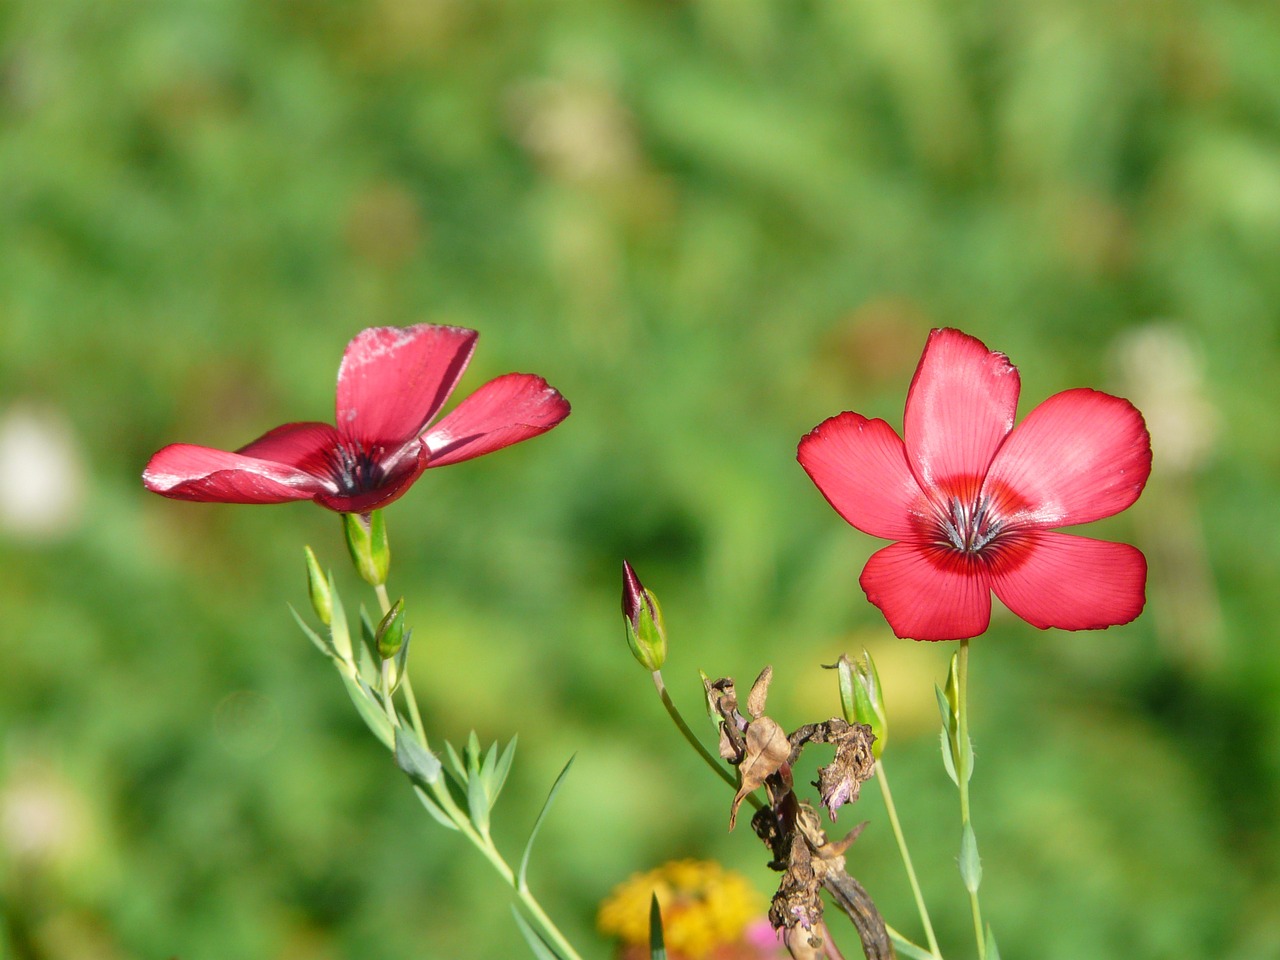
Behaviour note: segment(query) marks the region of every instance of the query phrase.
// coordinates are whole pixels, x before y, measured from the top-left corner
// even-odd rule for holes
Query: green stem
[[[960,640],[958,660],[957,736],[964,756],[971,756],[968,723],[967,693],[968,677],[969,640]],[[986,960],[986,941],[977,889],[969,891],[969,896],[979,960]],[[958,776],[962,826],[971,829],[969,779],[971,774],[970,763],[965,763],[965,770],[957,770]]]
[[[739,787],[737,780],[706,748],[692,731],[671,699],[659,670],[652,673],[652,679],[667,712],[687,742],[694,748],[707,764],[719,777],[736,791]],[[755,809],[759,809],[764,805],[753,793],[748,795],[747,799]]]
[[[922,892],[912,861],[887,779],[882,759],[875,762],[876,778],[880,788],[890,823],[907,875],[920,918],[922,922],[931,954],[941,960],[941,955]]]

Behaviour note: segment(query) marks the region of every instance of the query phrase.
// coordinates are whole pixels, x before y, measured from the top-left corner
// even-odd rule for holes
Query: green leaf
[[[996,943],[991,927],[988,924],[986,934],[986,956],[987,960],[1000,960],[999,952]]]
[[[536,958],[540,960],[564,960],[543,938],[540,934],[531,927],[528,922],[513,904],[512,909],[517,925]]]
[[[445,811],[423,790],[415,785],[413,789],[422,804],[437,822],[449,829],[457,831],[459,827]]]
[[[465,755],[467,762],[467,767],[469,776],[479,773],[482,751],[476,732],[472,730],[469,735],[467,744],[465,750]]]
[[[495,801],[504,787],[512,765],[517,741],[514,735],[497,762],[490,791]]]
[[[972,738],[966,737],[964,741],[957,743],[960,749],[959,762],[961,769],[960,771],[968,783],[971,780],[974,767],[974,754],[972,746]]]
[[[330,625],[330,634],[333,647],[339,657],[348,662],[352,662],[352,648],[349,627],[346,619],[344,606],[331,574],[329,575],[328,582],[332,607],[332,621]]]
[[[960,873],[966,890],[971,894],[976,893],[980,885],[982,877],[982,868],[975,835],[970,823],[966,822],[963,826],[960,853],[958,860]]]
[[[944,766],[950,778],[958,787],[959,783],[954,761],[951,742],[948,736],[948,731],[944,730],[940,731],[941,739],[941,749]]]
[[[527,890],[527,870],[532,847],[541,825],[549,810],[554,799],[566,777],[574,761],[572,755],[553,784],[534,824],[522,855],[517,875],[517,889],[523,891]]]
[[[949,734],[955,730],[956,726],[956,719],[952,712],[950,705],[942,688],[935,683],[935,692],[940,712],[941,720],[944,730]]]
[[[317,648],[328,657],[336,657],[330,641],[324,639],[306,624],[292,604],[288,604],[289,610],[299,627]]]
[[[665,949],[661,911],[656,892],[651,897],[649,922],[650,936],[650,960],[667,960],[667,953]]]
[[[482,835],[487,835],[489,829],[491,804],[484,780],[480,774],[476,773],[470,777],[467,783],[467,805],[472,822]]]
[[[395,744],[394,749],[396,764],[416,783],[425,787],[438,781],[442,769],[440,761],[420,744],[411,733],[406,733],[401,727],[394,731]]]
[[[904,938],[895,930],[889,929],[888,933],[892,941],[897,955],[905,960],[937,960],[934,954]]]
[[[368,727],[388,748],[394,750],[394,737],[391,723],[385,712],[376,702],[371,687],[350,677],[345,673],[339,673],[355,706]]]
[[[463,760],[452,743],[446,740],[445,743],[446,750],[451,768],[450,773],[455,775],[455,780],[461,785],[466,784],[470,778]]]

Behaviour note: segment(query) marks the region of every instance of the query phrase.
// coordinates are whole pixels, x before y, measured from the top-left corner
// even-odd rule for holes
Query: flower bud
[[[879,759],[887,742],[888,723],[878,671],[869,653],[864,649],[862,657],[855,661],[850,661],[847,655],[842,655],[836,666],[839,672],[841,701],[845,719],[851,723],[855,722],[869,725],[876,738],[872,746],[873,757]]]
[[[375,632],[375,638],[378,654],[384,661],[393,658],[400,649],[404,641],[404,601],[402,597],[388,611],[379,624]]]
[[[314,611],[323,625],[330,626],[332,622],[332,599],[327,578],[323,573],[314,553],[310,547],[306,545],[305,554],[308,578],[308,590],[311,603]]]
[[[649,671],[656,672],[662,667],[666,656],[666,635],[664,622],[660,606],[654,594],[643,586],[629,563],[624,560],[623,575],[622,609],[625,619],[628,644],[636,660]]]
[[[389,570],[390,556],[385,522],[381,510],[375,510],[368,514],[342,513],[346,540],[352,561],[361,577],[372,586],[385,586]]]

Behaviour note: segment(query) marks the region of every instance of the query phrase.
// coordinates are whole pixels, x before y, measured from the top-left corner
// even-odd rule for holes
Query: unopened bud
[[[306,545],[305,552],[308,580],[308,592],[313,609],[320,621],[326,626],[330,626],[332,622],[332,599],[327,578],[323,573],[314,553],[310,547]]]
[[[656,596],[642,584],[630,564],[624,560],[623,573],[622,610],[625,620],[628,645],[637,661],[651,672],[659,671],[666,659],[666,634],[662,612]]]
[[[392,659],[400,649],[404,641],[404,602],[402,597],[387,612],[375,631],[375,637],[378,655],[384,660]]]
[[[835,666],[838,671],[841,702],[844,716],[848,722],[865,724],[870,727],[876,738],[872,746],[874,758],[879,759],[887,742],[888,725],[880,680],[873,660],[865,648],[862,657],[853,662],[844,654]]]
[[[390,556],[385,522],[381,511],[375,510],[368,514],[342,513],[346,540],[352,561],[361,577],[372,586],[385,586],[389,570]]]

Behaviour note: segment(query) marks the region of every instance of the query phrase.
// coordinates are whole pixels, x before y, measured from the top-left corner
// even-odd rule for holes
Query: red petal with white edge
[[[1020,386],[1019,373],[1004,354],[989,351],[982,342],[957,330],[941,329],[932,331],[908,393],[904,419],[904,440],[909,461],[926,492],[944,481],[971,480],[976,488],[1000,445],[1013,426]]]
[[[338,374],[336,413],[338,431],[365,444],[399,445],[420,433],[445,403],[470,359],[478,336],[473,330],[449,326],[422,324],[404,328],[380,327],[363,330],[348,344]]]
[[[308,499],[329,488],[325,481],[295,467],[231,452],[186,444],[175,444],[163,448],[152,457],[143,473],[143,481],[148,490],[175,499],[205,502],[265,504]]]
[[[1150,439],[1141,414],[1126,400],[1088,389],[1068,390],[1047,399],[1030,413],[1013,431],[992,464],[987,481],[1006,485],[1030,505],[1014,518],[1020,524],[1049,527],[1079,524],[1110,516],[1130,506],[1142,491],[1151,469]]]
[[[489,381],[468,397],[426,434],[424,440],[431,451],[428,467],[444,466],[486,454],[545,432],[561,422],[570,412],[569,403],[541,377],[529,374],[511,373]]]
[[[1145,604],[1146,561],[1142,553],[1132,546],[1047,531],[1029,531],[1017,550],[1010,554],[1007,563],[1002,558],[993,563],[992,577],[995,594],[1016,614],[1038,628],[1055,627],[1068,630],[1097,629],[1130,622],[1140,614]]]
[[[921,508],[922,492],[907,463],[904,445],[894,430],[883,420],[870,420],[852,412],[846,412],[825,421],[800,440],[796,458],[826,499],[847,522],[866,533],[888,539],[901,539],[912,535],[911,511]]]
[[[880,609],[897,637],[933,641],[970,638],[983,633],[989,624],[991,608],[990,586],[985,568],[961,554],[939,551],[908,542],[899,542],[879,550],[871,556],[860,577],[860,583],[870,601]]]

